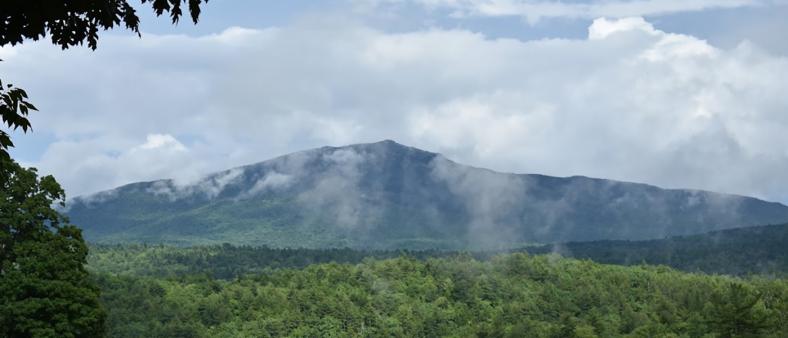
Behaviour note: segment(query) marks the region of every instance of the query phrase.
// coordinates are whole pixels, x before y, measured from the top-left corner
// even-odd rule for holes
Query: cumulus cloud
[[[168,134],[158,134],[140,135],[144,140],[137,144],[128,141],[111,134],[102,133],[91,137],[71,138],[60,139],[50,144],[38,163],[33,163],[34,166],[41,168],[44,172],[54,174],[64,186],[70,198],[80,194],[108,189],[136,181],[161,179],[175,177],[183,181],[193,181],[199,179],[211,166],[172,136]]]
[[[592,19],[600,17],[611,17],[620,18],[638,16],[650,16],[684,12],[692,12],[713,9],[747,7],[771,4],[776,1],[762,0],[619,0],[597,1],[565,1],[543,0],[354,0],[358,4],[368,8],[405,4],[414,4],[422,6],[428,9],[445,9],[451,11],[454,17],[482,16],[488,17],[511,16],[522,17],[531,23],[535,23],[542,19],[547,18]]]
[[[38,43],[0,50],[2,73],[27,89],[41,111],[34,116],[35,131],[55,138],[35,165],[47,173],[54,173],[72,196],[110,188],[130,181],[174,178],[191,181],[205,174],[306,148],[390,139],[443,154],[459,162],[511,172],[531,172],[565,176],[574,174],[753,195],[786,202],[788,187],[788,137],[788,98],[784,94],[784,79],[788,77],[788,59],[772,55],[747,42],[731,49],[720,49],[696,37],[660,31],[641,18],[595,19],[586,39],[546,39],[531,41],[492,38],[464,29],[433,29],[395,33],[380,31],[350,20],[322,19],[262,30],[235,28],[203,37],[145,35],[143,39],[109,35],[98,51],[66,51]]]

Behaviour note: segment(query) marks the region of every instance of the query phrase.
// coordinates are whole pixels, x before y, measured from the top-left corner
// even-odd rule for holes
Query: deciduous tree
[[[63,205],[65,193],[52,176],[38,177],[36,169],[25,169],[8,158],[0,158],[0,262],[0,337],[103,337],[105,314],[99,303],[99,289],[85,268],[88,249],[78,228],[72,225],[51,206],[56,203]]]

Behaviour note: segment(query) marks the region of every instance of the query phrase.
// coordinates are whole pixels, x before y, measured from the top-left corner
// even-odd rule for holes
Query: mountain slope
[[[665,265],[685,271],[735,275],[760,274],[774,276],[788,276],[788,224],[773,225],[730,229],[695,235],[643,241],[632,241],[610,240],[587,242],[576,242],[527,248],[527,252],[533,254],[558,253],[566,257],[581,259],[590,259],[597,262],[609,264],[630,265],[640,264]]]
[[[583,241],[611,239],[638,240],[693,234],[748,225],[783,223],[788,220],[788,206],[747,197],[686,190],[667,190],[648,185],[579,177],[562,178],[539,175],[506,174],[457,164],[437,154],[401,145],[390,140],[376,143],[314,149],[214,174],[192,184],[180,186],[171,180],[135,183],[106,192],[70,201],[68,214],[73,222],[83,227],[86,239],[96,242],[162,242],[187,245],[196,244],[227,243],[284,247],[314,247],[488,249],[532,243]]]

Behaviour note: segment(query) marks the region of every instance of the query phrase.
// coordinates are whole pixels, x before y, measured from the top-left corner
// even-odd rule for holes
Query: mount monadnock
[[[654,186],[575,176],[563,178],[529,174],[508,174],[457,164],[438,154],[401,145],[389,140],[376,143],[320,148],[291,154],[210,175],[193,184],[180,185],[171,180],[136,183],[69,201],[67,213],[72,223],[79,225],[89,241],[103,243],[138,242],[185,245],[229,243],[240,245],[265,245],[273,247],[342,247],[388,249],[408,248],[471,249],[495,249],[537,243],[602,240],[639,240],[700,233],[738,227],[788,222],[788,206],[752,198],[692,190],[661,189]]]

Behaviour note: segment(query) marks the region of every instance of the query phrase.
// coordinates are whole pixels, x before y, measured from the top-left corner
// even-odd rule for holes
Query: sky
[[[33,133],[13,132],[12,156],[25,165],[56,177],[70,197],[98,192],[133,182],[169,178],[189,182],[209,173],[315,147],[389,140],[443,154],[458,162],[499,171],[564,176],[578,175],[647,183],[663,187],[699,189],[747,195],[788,204],[788,41],[781,32],[788,31],[788,0],[616,0],[598,1],[488,0],[353,0],[297,1],[211,0],[204,8],[199,25],[184,21],[176,26],[142,9],[142,37],[118,30],[103,33],[96,52],[83,47],[62,51],[44,41],[0,48],[2,80],[26,89],[39,111],[32,114]]]

